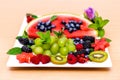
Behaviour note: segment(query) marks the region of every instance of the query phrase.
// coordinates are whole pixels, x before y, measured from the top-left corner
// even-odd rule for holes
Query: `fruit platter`
[[[110,45],[111,40],[105,36],[105,31],[104,27],[109,21],[108,19],[104,19],[99,15],[97,14],[99,13],[92,8],[90,7],[86,9],[82,15],[78,14],[62,13],[52,14],[41,16],[35,15],[31,13],[27,13],[24,19],[20,30],[17,36],[16,37],[15,43],[13,47],[6,52],[9,56],[7,64],[8,67],[89,67],[93,68],[98,67],[96,68],[105,67],[112,67],[112,65],[109,53],[108,48]]]

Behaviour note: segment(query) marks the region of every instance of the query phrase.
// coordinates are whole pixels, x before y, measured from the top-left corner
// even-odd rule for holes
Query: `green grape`
[[[68,44],[67,47],[69,52],[72,51],[74,52],[76,49],[75,45],[73,44]]]
[[[54,43],[51,47],[51,49],[50,49],[53,55],[57,54],[59,50],[59,47],[57,43]]]
[[[43,48],[39,46],[38,46],[34,48],[33,51],[35,54],[42,54],[43,52]]]
[[[68,48],[66,47],[61,47],[60,50],[60,54],[64,56],[67,56],[68,54]]]
[[[68,46],[69,44],[73,44],[73,40],[71,39],[67,39],[66,44],[64,45]]]
[[[40,38],[36,38],[34,41],[35,45],[38,46],[42,46],[42,42]]]
[[[60,47],[64,47],[66,43],[67,39],[66,37],[63,37],[58,40],[58,44]]]
[[[32,45],[31,47],[32,51],[36,46],[37,45]]]
[[[52,54],[50,50],[45,50],[43,54],[46,55],[51,56]]]
[[[46,44],[48,43],[42,45],[43,50],[44,48],[45,50],[50,48],[50,44]]]
[[[57,37],[53,36],[50,36],[51,41],[50,44],[51,45],[57,41]]]

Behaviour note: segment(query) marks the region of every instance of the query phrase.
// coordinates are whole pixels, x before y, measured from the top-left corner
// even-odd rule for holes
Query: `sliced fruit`
[[[64,64],[68,61],[67,60],[66,56],[58,55],[54,55],[52,56],[51,57],[51,62],[54,64]]]
[[[56,27],[52,29],[52,32],[55,31],[61,31],[64,26],[60,23],[63,21],[63,20],[67,22],[70,20],[80,21],[82,18],[82,22],[83,22],[81,26],[81,30],[77,30],[71,33],[67,31],[69,30],[64,30],[64,34],[68,37],[67,38],[79,37],[88,35],[89,36],[97,36],[97,31],[96,31],[92,29],[88,29],[88,23],[91,23],[79,16],[68,14],[56,14],[57,16],[57,20],[56,18],[53,22],[52,20],[52,24],[56,26]],[[44,16],[43,16],[32,21],[27,25],[26,32],[27,32],[29,37],[35,38],[39,36],[35,33],[39,31],[36,27],[37,26],[39,21],[45,21],[50,19],[50,16],[54,15],[53,13],[52,15]],[[52,34],[54,33],[50,33]]]
[[[96,62],[103,62],[108,58],[108,54],[106,52],[102,51],[95,51],[91,52],[88,56],[91,61]]]

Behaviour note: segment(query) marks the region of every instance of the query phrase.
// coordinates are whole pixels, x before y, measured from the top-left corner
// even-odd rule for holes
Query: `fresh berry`
[[[42,64],[45,64],[50,62],[50,57],[46,55],[42,55],[41,60]]]
[[[30,58],[34,55],[31,53],[22,52],[21,54],[17,54],[16,57],[17,60],[19,60],[19,63],[30,63]]]
[[[91,42],[88,40],[83,43],[83,47],[84,49],[89,48],[91,48]]]
[[[39,23],[37,25],[37,29],[40,31],[44,32],[50,30],[51,32],[52,28],[55,28],[55,25],[51,24],[51,21],[49,20],[45,22],[39,21]]]
[[[79,57],[78,60],[79,63],[84,63],[88,61],[88,58],[83,57]]]
[[[84,36],[83,39],[85,41],[89,40],[89,42],[90,40],[92,44],[95,40],[96,39],[92,36]]]
[[[31,57],[30,61],[34,64],[39,64],[40,62],[40,57],[36,55],[32,56],[34,57]]]
[[[23,46],[22,46],[21,50],[24,52],[28,53],[32,52],[32,49],[25,45]]]
[[[34,40],[33,39],[29,39],[29,45],[34,45]]]
[[[34,18],[30,15],[27,15],[27,23],[31,22]]]
[[[81,44],[76,44],[76,50],[78,51],[82,49],[83,49],[83,45]]]
[[[18,40],[22,45],[26,45],[29,44],[29,40],[30,39],[26,38],[19,37]]]
[[[72,54],[68,54],[67,58],[67,62],[70,64],[75,64],[77,61],[77,57],[76,57]]]

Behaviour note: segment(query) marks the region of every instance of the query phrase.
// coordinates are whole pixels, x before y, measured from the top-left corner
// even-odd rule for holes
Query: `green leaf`
[[[50,21],[54,21],[57,17],[58,16],[54,15],[50,18]]]
[[[110,42],[113,41],[108,38],[105,38],[107,42]]]
[[[100,29],[99,31],[98,29],[98,36],[102,38],[105,34],[105,30],[104,29]]]
[[[24,38],[28,38],[28,35],[26,31],[25,30],[22,36],[17,36],[16,39],[19,39],[20,37]]]
[[[20,54],[22,52],[21,48],[17,47],[13,47],[15,48],[11,48],[7,53],[7,54],[12,55]]]
[[[102,17],[95,17],[94,21],[95,19],[95,24],[100,25],[102,22]],[[100,27],[99,25],[98,27]]]
[[[82,14],[84,15],[84,18],[88,19],[87,15],[85,14],[87,13]]]
[[[42,43],[50,43],[51,39],[50,38],[50,31],[45,31],[47,32],[37,32],[38,36],[40,36]]]
[[[32,14],[33,19],[34,18],[39,18],[37,16]]]
[[[103,27],[110,21],[107,19],[105,19],[105,21],[104,19],[100,25],[100,27],[104,28]]]
[[[61,37],[63,33],[63,32],[60,31],[56,32],[58,31],[53,31],[54,33],[57,37]]]
[[[91,24],[88,26],[89,28],[98,29],[98,25],[96,24]]]
[[[43,33],[41,32],[37,32],[37,34],[41,39],[45,39],[45,37]]]

